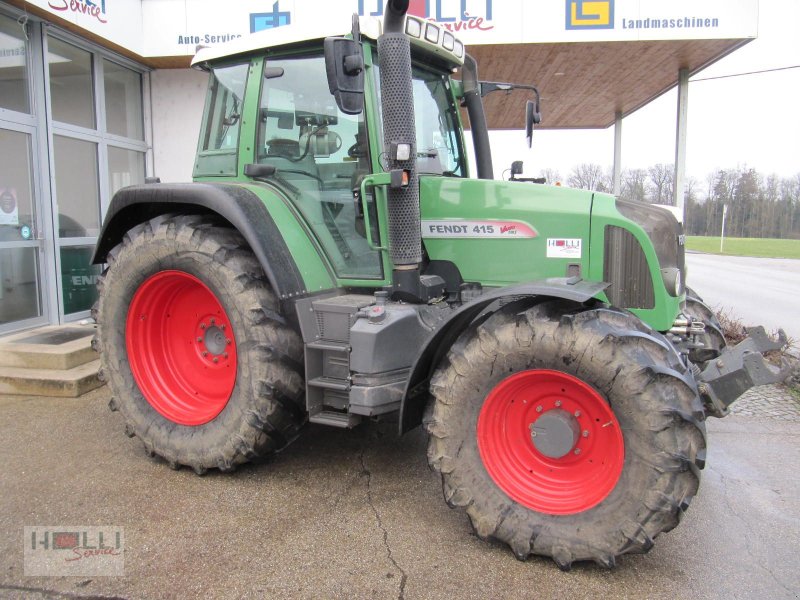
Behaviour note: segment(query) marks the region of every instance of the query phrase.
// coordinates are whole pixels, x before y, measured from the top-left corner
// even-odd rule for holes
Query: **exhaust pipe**
[[[410,42],[404,31],[405,16],[409,5],[409,0],[389,0],[385,6],[384,31],[377,41],[380,65],[381,97],[384,144],[389,170],[405,170],[408,174],[408,184],[401,188],[390,188],[388,194],[389,247],[391,259],[396,269],[416,268],[422,260],[420,221],[419,187],[416,169],[416,137],[410,51]],[[397,159],[396,149],[398,144],[409,144],[411,149],[410,154],[406,160]]]
[[[392,295],[395,299],[416,303],[425,303],[444,295],[445,282],[437,275],[422,275],[420,268],[423,258],[422,248],[419,183],[416,167],[417,151],[410,46],[410,41],[404,32],[406,14],[409,7],[409,0],[388,0],[385,8],[383,32],[377,42],[380,67],[381,102],[385,152],[389,172],[403,176],[403,185],[391,185],[388,190],[389,253],[393,264]]]

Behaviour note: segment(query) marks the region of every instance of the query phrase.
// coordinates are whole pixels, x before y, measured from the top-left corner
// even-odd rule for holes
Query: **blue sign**
[[[250,29],[251,33],[291,24],[291,11],[281,11],[279,8],[279,3],[277,0],[273,5],[272,12],[266,13],[250,13]]]
[[[106,12],[106,2],[105,0],[101,0],[99,4],[99,8],[104,15]],[[98,3],[95,1],[90,0],[86,0],[86,4],[91,7],[98,7]]]

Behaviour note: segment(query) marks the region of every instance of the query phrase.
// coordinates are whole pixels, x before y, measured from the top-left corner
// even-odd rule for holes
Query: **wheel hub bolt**
[[[210,324],[213,325],[215,324],[215,319],[212,318],[210,321]]]
[[[582,433],[582,436],[585,438],[589,436],[589,432],[588,430],[584,430]]]
[[[202,342],[202,339],[204,338],[200,337],[197,337],[197,342]]]
[[[542,406],[537,406],[536,411],[537,412],[541,413],[543,409]]]
[[[560,407],[562,404],[563,403],[559,400],[558,399],[555,403],[556,408],[557,407]]]
[[[209,354],[208,353],[207,351],[203,351],[202,354],[203,357],[205,357]]]
[[[227,359],[228,358],[228,354],[226,351],[224,354],[223,352],[223,357]]]
[[[200,325],[200,329],[204,329],[206,328],[206,324],[205,323],[201,323]]]
[[[576,418],[581,416],[581,412],[580,410],[576,410],[574,414],[574,415]]]
[[[226,326],[227,325],[224,324],[220,325],[221,330],[223,330],[223,332],[226,328]]]
[[[219,358],[218,357],[214,357],[213,360],[214,363],[218,363],[219,362]]]
[[[580,448],[576,448],[574,451],[575,456],[576,455],[579,455],[581,453],[581,449]]]

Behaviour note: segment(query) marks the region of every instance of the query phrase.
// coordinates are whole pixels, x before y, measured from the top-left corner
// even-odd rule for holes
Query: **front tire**
[[[697,491],[706,448],[703,408],[694,381],[669,343],[631,314],[611,307],[585,309],[568,303],[550,301],[522,310],[506,307],[460,336],[430,382],[433,399],[424,422],[430,435],[428,455],[430,466],[441,474],[445,499],[451,507],[464,507],[478,536],[505,541],[520,560],[534,554],[552,557],[561,569],[568,569],[574,561],[591,560],[609,568],[621,554],[648,551],[657,535],[673,528]],[[532,435],[539,428],[552,437],[549,444],[538,443]]]
[[[280,315],[280,308],[255,257],[235,230],[220,226],[205,216],[162,216],[131,229],[107,257],[109,266],[99,282],[96,348],[101,354],[102,369],[114,396],[111,404],[124,415],[126,434],[141,438],[149,454],[163,457],[174,469],[186,464],[200,474],[213,467],[227,472],[243,463],[279,450],[295,438],[305,419],[303,408],[302,344],[298,335]]]

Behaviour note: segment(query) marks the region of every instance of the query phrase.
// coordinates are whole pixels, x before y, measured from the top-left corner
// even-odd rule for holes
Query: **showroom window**
[[[47,35],[48,79],[51,100],[52,134],[52,182],[57,211],[52,218],[57,225],[58,267],[60,282],[62,313],[67,319],[85,316],[96,299],[96,282],[101,268],[90,264],[93,248],[97,240],[105,211],[114,193],[123,187],[144,182],[146,145],[144,141],[144,127],[141,73],[53,35]]]
[[[42,324],[69,321],[86,317],[96,298],[95,286],[100,269],[90,263],[105,213],[114,193],[125,186],[144,183],[147,146],[143,100],[146,80],[142,70],[135,64],[10,7],[0,6],[0,334]]]

